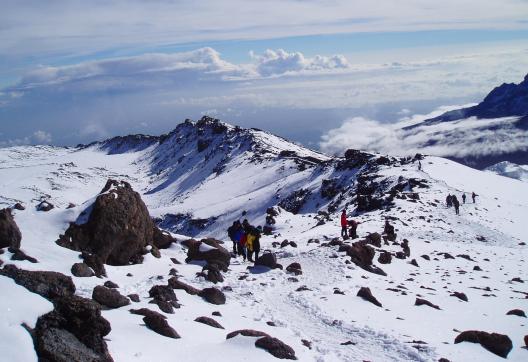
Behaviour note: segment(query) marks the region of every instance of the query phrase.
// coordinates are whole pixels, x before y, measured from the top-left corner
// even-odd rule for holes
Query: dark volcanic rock
[[[255,265],[265,266],[270,268],[273,269],[277,267],[277,259],[276,254],[272,252],[268,252],[263,254],[256,260]]]
[[[165,249],[171,246],[172,243],[176,242],[176,239],[171,236],[168,232],[164,231],[161,230],[156,227],[154,227],[153,234],[153,243],[156,248],[161,249]]]
[[[468,299],[465,293],[459,292],[454,292],[449,296],[456,297],[463,301],[468,302]]]
[[[463,342],[468,342],[477,343],[481,344],[484,348],[493,353],[504,358],[507,358],[507,356],[513,347],[512,342],[508,336],[496,333],[489,333],[481,331],[469,330],[471,331],[465,331],[459,334],[456,338],[454,342],[455,344]]]
[[[195,319],[196,322],[202,323],[210,326],[215,328],[224,329],[224,327],[215,320],[211,318],[203,316]]]
[[[281,359],[285,359],[296,360],[295,351],[289,346],[283,342],[276,338],[270,336],[266,336],[258,339],[255,343],[256,347],[264,349],[275,357]]]
[[[384,251],[382,251],[379,256],[378,258],[378,262],[381,264],[390,264],[392,260],[392,256],[390,252]]]
[[[128,294],[127,297],[131,300],[136,303],[139,303],[140,302],[140,298],[138,294],[134,293],[132,294]]]
[[[514,309],[507,312],[506,315],[515,315],[521,317],[525,317],[526,319],[526,315],[524,311],[520,309]]]
[[[386,273],[380,268],[373,265],[372,262],[375,255],[375,250],[371,246],[367,245],[363,242],[359,241],[352,244],[351,247],[346,253],[351,257],[351,261],[363,269],[370,272],[381,275],[386,275]]]
[[[235,337],[240,334],[240,335],[244,336],[253,337],[262,337],[269,336],[267,333],[259,331],[248,329],[244,329],[242,330],[238,330],[231,332],[227,334],[226,339],[229,339]]]
[[[375,232],[376,233],[372,233],[368,234],[366,238],[365,238],[368,244],[371,244],[379,248],[380,246],[381,248],[381,236],[379,233]]]
[[[82,224],[71,223],[65,234],[61,236],[57,242],[61,246],[95,255],[104,263],[112,265],[127,265],[141,262],[143,252],[146,246],[153,243],[156,227],[151,219],[147,208],[138,193],[134,191],[128,182],[109,180],[96,199],[93,205],[84,211],[82,217],[87,218],[87,222]]]
[[[11,213],[11,209],[7,208],[0,210],[0,248],[11,247],[16,249],[20,248],[22,236],[20,231]]]
[[[166,319],[166,317],[162,314],[158,312],[151,310],[147,308],[142,308],[138,309],[131,309],[128,311],[132,314],[140,315],[145,316],[157,316],[161,318]]]
[[[203,299],[212,304],[220,305],[225,304],[226,300],[226,298],[223,292],[215,288],[204,288],[199,294]]]
[[[14,209],[22,211],[26,209],[25,208],[22,204],[17,202],[13,207]]]
[[[46,212],[52,210],[55,206],[51,203],[47,201],[43,200],[45,201],[41,201],[36,207],[37,211],[41,211]]]
[[[438,306],[424,299],[418,298],[416,298],[415,303],[416,306],[426,305],[432,308],[440,310],[441,308]]]
[[[183,290],[189,294],[192,295],[198,295],[200,292],[200,290],[179,280],[177,277],[171,277],[168,281],[169,286],[173,288],[174,289],[179,289]]]
[[[83,263],[76,263],[72,265],[71,270],[72,275],[76,276],[77,277],[91,277],[95,275],[93,271],[87,264],[82,262]]]
[[[71,277],[62,274],[57,272],[45,271],[28,271],[20,269],[13,265],[7,265],[2,269],[0,269],[0,274],[13,279],[18,284],[24,287],[34,293],[36,293],[48,299],[73,295],[76,289]]]
[[[111,330],[110,324],[102,317],[98,304],[91,300],[73,295],[56,298],[54,301],[55,310],[38,318],[33,334],[35,349],[40,361],[95,361],[108,362],[112,361],[103,337],[107,335]]]
[[[108,288],[104,286],[96,286],[93,290],[92,294],[92,298],[99,303],[109,308],[117,308],[125,306],[131,303],[128,298],[122,295],[115,289]]]
[[[226,272],[230,264],[231,255],[228,250],[221,246],[221,242],[214,239],[203,239],[199,241],[192,239],[182,242],[182,244],[188,248],[187,257],[186,261],[188,262],[192,260],[201,260],[205,261],[209,264],[216,264],[222,271]]]
[[[32,263],[38,263],[37,259],[28,255],[23,251],[21,249],[13,248],[11,248],[11,247],[7,249],[14,254],[11,256],[11,260],[23,261],[26,260]]]
[[[357,296],[358,296],[365,300],[370,302],[379,307],[382,307],[382,305],[372,294],[369,288],[367,287],[361,287],[357,294]]]
[[[294,214],[297,214],[302,208],[308,199],[311,194],[310,190],[304,189],[300,189],[295,191],[291,194],[279,202],[278,206],[282,207],[285,210]]]
[[[296,262],[295,262],[293,263],[292,263],[286,267],[286,271],[287,271],[296,275],[301,275],[302,273],[302,268],[300,264]]]
[[[181,338],[177,332],[169,325],[165,318],[159,315],[155,314],[150,314],[142,318],[148,328],[159,334],[167,337],[176,339]]]
[[[109,280],[107,281],[105,281],[104,286],[108,288],[112,288],[115,289],[120,287],[115,283]]]

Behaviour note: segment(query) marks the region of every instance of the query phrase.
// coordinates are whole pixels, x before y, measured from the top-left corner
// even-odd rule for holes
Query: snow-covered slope
[[[528,165],[519,165],[506,161],[501,162],[486,168],[486,170],[495,173],[499,175],[508,177],[522,181],[527,182],[528,180]]]
[[[106,266],[107,278],[118,284],[121,294],[139,293],[140,303],[102,312],[113,328],[106,341],[115,361],[162,361],[275,360],[268,352],[254,347],[254,338],[240,336],[226,340],[226,333],[245,327],[265,332],[291,345],[300,361],[436,361],[442,357],[454,361],[497,361],[503,359],[473,343],[453,344],[458,332],[473,329],[508,334],[514,344],[507,360],[525,361],[528,351],[521,348],[527,331],[525,318],[505,314],[512,309],[528,310],[528,291],[525,282],[528,232],[524,225],[528,211],[528,184],[486,172],[479,171],[442,158],[424,157],[420,171],[415,161],[349,151],[346,158],[330,158],[261,131],[240,129],[205,118],[199,122],[184,122],[168,135],[152,138],[135,137],[130,145],[121,138],[79,148],[17,147],[0,150],[0,203],[5,207],[20,201],[27,209],[13,211],[23,236],[22,249],[40,262],[12,261],[9,250],[0,255],[0,260],[28,270],[54,270],[71,276],[71,265],[79,261],[78,252],[60,247],[54,242],[93,200],[108,178],[127,180],[140,192],[152,215],[181,241],[188,238],[178,233],[221,238],[231,247],[224,229],[236,218],[247,217],[253,224],[263,224],[267,207],[274,206],[279,210],[273,235],[262,237],[262,248],[275,251],[282,266],[299,261],[304,274],[296,276],[279,269],[246,268],[251,264],[234,258],[223,282],[215,285],[226,293],[226,305],[205,304],[200,297],[175,290],[181,307],[165,317],[183,338],[174,341],[145,328],[140,317],[128,312],[129,308],[158,308],[148,302],[148,291],[153,285],[166,283],[173,267],[182,280],[201,289],[212,284],[196,274],[203,268],[195,263],[177,265],[170,259],[185,260],[186,250],[178,243],[161,252],[161,259],[147,254],[143,263],[129,266]],[[37,316],[51,310],[49,302],[0,276],[3,289],[1,336],[3,355],[19,361],[36,360],[29,334],[19,325],[22,321],[33,327]],[[344,206],[359,222],[359,237],[382,230],[385,218],[390,218],[397,231],[397,244],[378,246],[374,263],[386,272],[386,276],[370,273],[353,264],[345,253],[339,251],[339,213]],[[476,203],[461,204],[460,216],[443,204],[447,194],[462,194],[478,193]],[[93,288],[107,279],[73,277],[79,295],[91,298]],[[393,258],[391,264],[381,264],[376,260],[382,251],[400,252],[403,239],[409,240],[410,258]],[[193,321],[200,316],[210,316],[217,310],[223,316],[214,318],[226,329],[218,329]],[[376,306],[356,296],[360,287],[368,287],[384,307]],[[35,211],[42,197],[56,206],[49,212]],[[414,305],[417,297],[438,305],[440,309]],[[297,247],[277,247],[284,240],[295,241]],[[452,296],[455,291],[467,294],[467,302]]]

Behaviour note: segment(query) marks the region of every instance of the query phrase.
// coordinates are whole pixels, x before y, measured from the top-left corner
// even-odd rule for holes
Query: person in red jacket
[[[341,231],[341,235],[343,238],[344,239],[348,239],[348,231],[347,233],[348,222],[346,212],[346,210],[343,210],[341,216],[341,226],[342,230]]]

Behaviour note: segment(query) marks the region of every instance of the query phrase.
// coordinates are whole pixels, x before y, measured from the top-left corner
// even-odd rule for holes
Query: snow
[[[254,346],[255,338],[239,336],[226,341],[227,333],[239,329],[257,329],[280,339],[292,347],[300,361],[436,361],[442,357],[455,361],[497,361],[501,358],[472,343],[453,344],[458,331],[474,329],[507,334],[514,342],[508,361],[526,361],[528,352],[521,348],[526,331],[526,319],[504,315],[516,307],[528,311],[527,284],[512,282],[513,277],[528,278],[526,271],[528,249],[518,243],[528,241],[528,229],[524,226],[528,208],[528,183],[472,169],[442,158],[428,157],[422,161],[422,172],[414,165],[383,167],[378,175],[394,183],[400,177],[426,179],[431,188],[414,190],[421,196],[416,203],[398,199],[390,211],[375,211],[354,216],[360,223],[358,231],[360,238],[372,232],[381,232],[386,215],[399,218],[393,222],[400,241],[407,237],[411,250],[411,258],[379,266],[387,273],[386,277],[369,273],[344,261],[350,259],[333,247],[319,246],[340,234],[339,215],[334,213],[326,224],[317,226],[316,211],[326,207],[330,201],[318,198],[320,181],[346,174],[352,184],[358,170],[336,171],[323,165],[300,170],[292,157],[278,157],[281,150],[293,150],[302,157],[314,157],[329,163],[329,158],[259,131],[253,133],[272,153],[255,162],[250,160],[254,153],[247,142],[222,154],[220,143],[214,143],[202,154],[196,154],[196,139],[184,144],[177,143],[178,134],[162,143],[135,151],[122,145],[128,152],[108,154],[94,146],[80,150],[46,147],[15,147],[0,150],[0,203],[5,207],[21,201],[27,208],[23,211],[14,210],[15,219],[23,234],[22,249],[40,262],[11,261],[9,252],[0,255],[2,261],[29,270],[52,270],[71,275],[71,265],[79,261],[78,253],[54,244],[71,222],[86,222],[92,204],[108,178],[128,181],[141,195],[153,216],[190,212],[195,218],[219,217],[214,225],[193,235],[197,237],[213,236],[225,240],[228,250],[232,242],[226,240],[226,228],[246,210],[251,223],[263,224],[266,207],[277,205],[279,195],[285,196],[300,188],[312,190],[314,196],[297,216],[281,210],[275,226],[277,237],[265,236],[261,239],[262,250],[274,250],[284,268],[292,262],[301,263],[303,274],[296,277],[282,270],[248,269],[251,264],[235,257],[219,288],[229,286],[233,291],[226,290],[227,304],[218,306],[206,303],[199,297],[175,290],[181,307],[172,314],[166,314],[168,322],[183,338],[175,340],[163,337],[146,328],[140,316],[129,313],[129,308],[158,308],[149,302],[148,291],[154,285],[167,283],[170,268],[175,268],[181,280],[198,288],[210,287],[211,283],[195,275],[203,269],[199,263],[175,264],[170,259],[185,260],[187,251],[178,243],[162,251],[160,260],[148,254],[142,264],[116,267],[106,266],[108,279],[73,277],[79,295],[90,298],[94,287],[108,280],[118,283],[121,294],[137,293],[142,300],[127,307],[102,312],[113,328],[106,340],[114,361],[161,361],[170,360],[209,361],[240,360],[275,361],[269,353]],[[37,318],[52,309],[51,303],[0,276],[0,347],[6,360],[37,361],[31,339],[20,325],[23,321],[32,327]],[[460,217],[442,203],[448,193],[459,195],[467,192],[469,203],[462,204]],[[362,286],[368,287],[384,306],[380,309],[355,295]],[[212,317],[226,329],[216,329],[193,321],[200,316]],[[36,211],[35,206],[43,196],[57,207],[49,212]],[[418,296],[440,305],[441,311],[413,304]],[[274,248],[271,243],[284,240],[296,241],[298,247]],[[466,303],[449,295],[455,291],[464,292],[470,301]],[[219,174],[212,171],[220,161],[225,168]],[[470,194],[473,190],[479,195],[475,204],[471,203]],[[397,244],[383,247],[394,252],[402,249]],[[301,344],[303,339],[312,342],[312,350]],[[443,251],[453,255],[455,259],[443,259]],[[457,255],[468,254],[476,261],[469,261]],[[189,236],[173,234],[180,242]],[[420,267],[408,264],[411,259],[416,259]],[[320,244],[308,243],[308,239],[320,239]],[[213,317],[213,311],[220,311],[223,317]],[[66,210],[70,201],[79,206]],[[472,271],[475,264],[482,268],[482,272]],[[304,284],[311,290],[297,292]],[[201,243],[200,251],[212,248]],[[334,294],[335,287],[346,294]],[[430,262],[420,255],[430,255]],[[399,292],[388,290],[400,286]],[[349,340],[355,344],[341,345]]]
[[[30,293],[23,287],[18,285],[11,279],[0,276],[0,290],[2,290],[2,298],[0,298],[0,350],[2,354],[2,359],[6,361],[36,361],[37,357],[33,347],[33,342],[31,337],[22,325],[24,322],[29,328],[34,328],[37,318],[42,315],[53,310],[53,305],[48,301],[38,295]]]
[[[502,176],[504,176],[519,180],[521,181],[528,182],[528,165],[518,165],[514,163],[506,161],[504,161],[488,167],[487,166],[486,170]]]

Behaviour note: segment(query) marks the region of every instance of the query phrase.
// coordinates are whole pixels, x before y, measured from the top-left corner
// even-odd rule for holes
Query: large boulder
[[[212,304],[219,305],[225,304],[226,300],[226,298],[223,292],[218,289],[212,287],[210,288],[206,288],[202,290],[199,294],[203,299]]]
[[[33,334],[35,347],[39,360],[46,361],[95,361],[108,362],[112,361],[104,338],[111,330],[110,324],[102,316],[98,304],[91,300],[77,296],[72,295],[54,299],[55,310],[38,318]]]
[[[280,340],[276,338],[269,336],[264,336],[264,337],[257,339],[255,343],[255,347],[261,348],[265,350],[275,357],[281,359],[297,360],[295,352],[291,347]]]
[[[36,293],[48,299],[52,299],[60,297],[70,296],[74,294],[76,289],[71,277],[62,274],[57,272],[47,271],[30,271],[19,269],[13,265],[7,265],[2,269],[0,269],[0,275],[8,277],[14,280],[18,284],[24,287],[34,293]]]
[[[15,221],[9,208],[4,209],[0,210],[0,248],[10,247],[14,248],[19,249],[20,247],[22,236],[20,231]]]
[[[367,245],[365,241],[357,241],[359,242],[354,242],[348,250],[347,253],[351,258],[352,262],[361,268],[369,272],[385,276],[386,274],[382,269],[372,264],[375,254],[375,250],[369,245]]]
[[[180,337],[178,333],[169,325],[167,321],[162,315],[156,314],[149,314],[142,318],[148,328],[159,334],[170,338],[179,339]]]
[[[489,351],[501,357],[506,358],[513,347],[511,339],[506,335],[495,333],[489,333],[481,331],[471,330],[469,331],[465,331],[459,334],[456,338],[454,342],[455,344],[463,342],[467,342],[478,343],[483,347]]]
[[[109,180],[92,205],[83,212],[76,223],[71,223],[65,234],[60,237],[57,243],[62,246],[91,255],[95,255],[103,263],[111,265],[125,265],[141,262],[147,245],[158,245],[165,247],[169,244],[167,235],[158,230],[151,219],[147,208],[140,196],[127,182],[121,181]]]
[[[199,241],[193,239],[189,239],[181,243],[188,248],[187,257],[186,261],[189,262],[193,260],[200,260],[205,261],[209,264],[214,264],[218,266],[218,268],[225,272],[227,271],[230,264],[231,255],[229,251],[222,246],[220,241],[213,239],[203,239]]]

